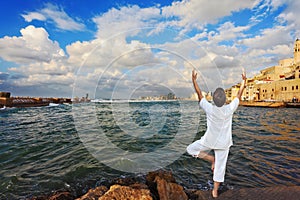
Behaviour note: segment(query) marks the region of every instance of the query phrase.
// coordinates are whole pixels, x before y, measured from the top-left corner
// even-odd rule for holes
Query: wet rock
[[[111,186],[108,192],[106,192],[103,196],[98,199],[101,200],[113,200],[111,199],[118,200],[125,200],[123,199],[130,200],[152,200],[151,194],[149,189],[136,189],[129,186],[128,186],[115,185]],[[134,186],[137,187],[137,185]]]
[[[149,172],[146,178],[146,184],[140,183],[145,181],[138,181],[134,178],[126,178],[111,182],[111,185],[101,186],[94,189],[90,189],[89,192],[76,200],[152,200],[201,200],[214,199],[211,194],[211,191],[205,191],[190,189],[183,190],[183,187],[176,183],[176,181],[171,172],[161,171],[157,171],[153,172]],[[224,190],[219,191],[219,195],[218,200],[238,200],[243,199],[252,200],[287,200],[285,199],[294,200],[298,200],[300,196],[300,186],[275,186],[277,187],[261,188],[248,188],[228,190],[224,191]],[[61,200],[76,199],[70,192],[57,192],[49,196],[44,196],[31,198],[31,200]]]
[[[158,176],[157,176],[154,181],[155,181],[157,185],[157,189],[159,197],[160,200],[171,200],[169,199],[176,200],[187,200],[188,198],[186,194],[183,189],[184,188],[176,183],[168,182],[164,179]]]
[[[30,198],[28,199],[31,200],[72,200],[76,198],[69,192],[65,191],[60,192],[62,191],[58,191],[50,195],[43,195]]]
[[[135,189],[148,189],[148,186],[146,184],[140,183],[135,183],[129,186],[132,188]]]
[[[135,177],[127,177],[123,178],[119,178],[112,181],[112,185],[117,184],[115,185],[129,186],[136,183],[137,181]]]
[[[155,179],[157,176],[163,178],[168,182],[173,182],[175,183],[176,181],[173,176],[171,172],[167,171],[163,171],[159,170],[160,171],[149,172],[146,177],[146,183],[148,186],[154,198],[158,200],[159,198],[159,196],[157,188],[157,182],[156,184]]]
[[[235,190],[229,190],[225,192],[220,194],[219,197],[222,200],[228,200],[226,199],[235,200],[245,199],[254,200],[260,200],[258,199],[265,200],[298,200],[300,196],[300,187],[298,186],[280,186],[278,187],[255,188],[247,188]]]
[[[58,193],[57,193],[50,197],[49,200],[73,200],[74,198],[73,194],[72,196],[70,192],[60,192]]]
[[[166,180],[167,182],[171,182],[176,183],[176,181],[174,177],[173,176],[172,172],[168,171],[156,171],[152,172],[149,172],[146,177],[147,184],[149,184],[150,182],[150,184],[154,182],[154,181],[157,176],[161,178]]]
[[[108,191],[108,188],[105,186],[99,186],[94,189],[90,189],[86,194],[76,200],[97,200],[102,196]]]
[[[300,187],[298,186],[280,186],[278,187],[254,188],[248,188],[229,190],[224,191],[220,191],[219,194],[218,200],[239,200],[243,199],[252,200],[298,200],[300,195]],[[190,198],[188,199],[195,200],[203,200],[214,199],[211,194],[211,191],[210,191],[193,190],[188,192]]]
[[[190,200],[203,200],[212,199],[212,196],[210,196],[210,191],[193,190],[192,190],[186,190],[187,193]]]
[[[176,181],[171,172],[160,171],[156,171],[156,172],[149,172],[146,178],[147,183],[155,199],[166,200],[171,200],[169,199],[176,200],[186,200],[189,198],[188,197],[184,191],[182,186],[178,185]]]

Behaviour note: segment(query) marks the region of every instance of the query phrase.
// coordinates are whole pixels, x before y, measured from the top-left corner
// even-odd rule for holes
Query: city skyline
[[[0,91],[6,91],[11,92],[13,96],[52,96],[61,97],[84,96],[88,92],[91,98],[130,99],[137,96],[153,96],[170,92],[174,93],[177,97],[188,97],[194,92],[191,83],[191,70],[195,67],[199,74],[198,82],[204,91],[213,91],[217,86],[227,88],[239,82],[242,68],[244,67],[249,77],[253,76],[263,69],[277,64],[280,59],[292,57],[294,41],[300,36],[300,17],[297,11],[300,7],[300,1],[284,0],[255,0],[235,1],[231,0],[217,1],[198,0],[180,1],[155,0],[151,1],[114,1],[106,2],[93,0],[87,1],[26,1],[13,0],[1,2],[0,57]]]

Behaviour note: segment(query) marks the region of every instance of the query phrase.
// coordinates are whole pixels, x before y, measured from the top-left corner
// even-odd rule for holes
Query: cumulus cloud
[[[154,56],[150,45],[134,40],[127,42],[122,35],[117,37],[111,38],[108,40],[100,40],[98,39],[87,42],[76,42],[66,47],[68,55],[70,55],[68,60],[70,64],[85,67],[100,68],[104,69],[110,67],[115,67],[119,69],[124,68],[130,68],[141,65],[149,63],[154,63],[159,62]]]
[[[230,0],[217,1],[195,0],[189,0],[185,1],[179,1],[173,2],[171,6],[167,6],[162,9],[162,13],[167,17],[175,18],[173,17],[175,16],[179,18],[174,20],[175,24],[180,27],[185,27],[185,29],[189,30],[193,28],[199,29],[203,29],[204,26],[208,24],[215,23],[222,17],[231,15],[234,12],[244,9],[251,8],[255,5],[253,1],[249,0],[240,1]]]
[[[252,38],[246,38],[240,41],[242,43],[241,44],[245,45],[249,48],[257,48],[264,49],[269,48],[272,46],[282,44],[286,44],[292,41],[294,41],[294,38],[290,35],[290,31],[285,28],[287,27],[283,26],[278,26],[270,28],[264,29],[263,29],[260,34]]]
[[[216,56],[213,61],[218,67],[219,68],[230,68],[238,66],[240,66],[240,64],[238,60],[237,60],[233,57],[231,57],[219,55],[220,56]]]
[[[62,30],[75,31],[81,31],[85,30],[85,25],[82,23],[76,21],[69,16],[65,11],[61,9],[57,6],[50,3],[47,3],[43,9],[34,12],[30,12],[21,15],[25,20],[26,22],[30,22],[34,20],[45,21],[50,22],[56,25],[56,27]]]
[[[60,48],[58,43],[55,41],[51,41],[47,32],[44,28],[37,28],[31,25],[25,28],[21,29],[21,37],[11,37],[5,36],[4,38],[0,38],[0,57],[5,60],[16,63],[23,64],[39,62],[49,62],[53,59],[61,58],[65,56],[64,51]]]
[[[171,57],[175,56],[167,52],[162,53],[162,47],[159,48],[133,40],[129,42],[118,40],[121,38],[114,38],[110,41],[106,41],[108,44],[96,46],[92,52],[88,53],[88,57],[86,59],[77,76],[77,82],[81,83],[76,85],[76,91],[88,91],[93,92],[92,90],[99,85],[98,89],[102,95],[104,94],[111,95],[113,94],[119,97],[123,95],[128,95],[138,88],[143,85],[158,85],[162,84],[167,85],[170,80],[170,67],[173,69],[179,69],[178,63],[172,62],[177,60]],[[68,52],[72,52],[76,51],[79,55],[80,48],[77,46],[83,43],[78,43],[73,45],[68,46]],[[85,87],[89,84],[89,88]],[[163,75],[168,74],[168,77]],[[162,72],[169,72],[169,73],[164,73]],[[80,84],[83,82],[86,84]]]
[[[277,17],[278,21],[282,23],[282,24],[286,24],[288,30],[295,30],[295,33],[294,33],[296,37],[300,37],[300,19],[299,15],[300,3],[299,1],[287,0],[285,1],[287,8]]]
[[[250,26],[235,26],[234,23],[230,22],[225,22],[225,23],[220,25],[220,27],[216,30],[220,31],[216,34],[210,36],[209,40],[210,40],[218,42],[225,41],[234,40],[241,37],[245,37],[246,36],[244,32],[250,29]]]
[[[129,29],[130,32],[128,32],[131,36],[138,33],[142,28],[147,27],[154,27],[157,23],[157,18],[161,18],[160,13],[160,9],[156,7],[142,8],[138,6],[134,5],[134,6],[125,7],[121,7],[120,9],[113,8],[108,11],[102,15],[93,18],[94,23],[96,24],[98,28],[97,37],[99,38],[106,39],[118,34],[127,35],[126,33]]]
[[[66,56],[64,52],[59,46],[58,42],[50,40],[47,31],[43,28],[37,28],[31,25],[21,29],[21,36],[17,37],[11,37],[5,36],[4,38],[0,38],[0,57],[4,60],[18,64],[19,66],[7,68],[11,76],[7,76],[6,82],[9,81],[9,87],[13,86],[17,88],[24,87],[50,88],[60,93],[61,87],[63,87],[69,93],[68,96],[70,96],[71,89],[70,87],[74,81],[74,68],[68,64]],[[36,91],[40,91],[37,88]]]

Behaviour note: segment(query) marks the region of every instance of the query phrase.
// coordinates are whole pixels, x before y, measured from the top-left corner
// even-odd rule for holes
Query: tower
[[[296,64],[300,62],[300,40],[298,39],[296,39],[294,46],[294,61]]]

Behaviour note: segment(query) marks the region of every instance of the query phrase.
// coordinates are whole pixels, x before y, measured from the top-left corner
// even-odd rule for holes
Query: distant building
[[[145,96],[139,98],[142,100],[176,100],[177,98],[175,94],[173,93],[168,93],[168,95],[152,96]]]
[[[242,100],[247,101],[279,101],[290,102],[296,99],[300,99],[300,40],[296,39],[294,46],[294,57],[286,59],[280,60],[278,65],[270,67],[260,71],[260,74],[246,80],[247,85],[244,91],[242,96]],[[241,84],[237,84],[226,90],[227,99],[230,101],[236,96]]]

